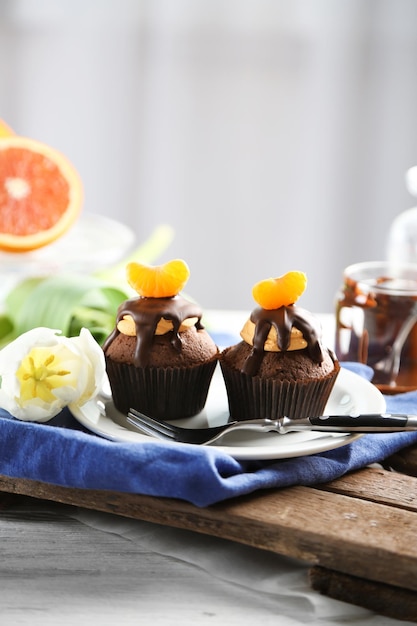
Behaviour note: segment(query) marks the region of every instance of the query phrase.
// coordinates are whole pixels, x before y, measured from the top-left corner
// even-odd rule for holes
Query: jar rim
[[[345,279],[353,280],[360,285],[363,290],[394,295],[417,295],[417,264],[412,263],[385,261],[366,261],[349,265],[344,270],[343,274]],[[381,282],[375,282],[379,279]]]

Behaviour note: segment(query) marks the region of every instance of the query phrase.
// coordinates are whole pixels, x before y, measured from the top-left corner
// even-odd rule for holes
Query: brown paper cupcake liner
[[[106,366],[115,407],[125,415],[131,407],[152,417],[169,420],[178,419],[195,415],[201,411],[205,405],[211,380],[217,363],[217,358],[203,364],[188,368],[138,368],[134,366],[115,362],[106,357]]]
[[[225,382],[231,419],[240,421],[258,418],[267,418],[274,419],[285,416],[295,419],[311,416],[318,416],[322,415],[339,371],[339,367],[336,363],[334,372],[321,379],[314,379],[304,382],[278,381],[251,376],[229,367],[224,361],[220,361],[221,368]]]

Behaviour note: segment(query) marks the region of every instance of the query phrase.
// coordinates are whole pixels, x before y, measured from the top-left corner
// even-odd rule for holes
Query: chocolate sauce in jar
[[[336,299],[336,331],[335,352],[340,361],[353,361],[367,364],[374,369],[373,383],[385,392],[400,391],[417,388],[417,266],[389,264],[385,262],[358,263],[344,271],[344,282]]]
[[[198,318],[195,325],[198,330],[205,328],[201,322],[202,312],[199,306],[179,296],[168,298],[150,298],[140,297],[123,302],[119,307],[116,320],[116,327],[106,340],[103,346],[104,352],[118,334],[117,324],[124,316],[129,315],[133,318],[135,326],[137,339],[134,360],[135,367],[146,367],[158,323],[163,318],[172,322],[173,326],[171,333],[171,343],[177,351],[181,351],[182,344],[179,329],[182,323],[188,318]]]
[[[324,358],[323,350],[320,341],[320,329],[318,323],[312,315],[308,311],[293,305],[281,307],[273,310],[268,310],[261,308],[256,308],[251,314],[250,319],[255,325],[255,331],[253,341],[253,348],[243,368],[244,373],[253,376],[258,372],[264,356],[264,346],[270,330],[272,326],[276,329],[277,335],[277,346],[281,352],[287,351],[290,344],[291,336],[291,328],[296,328],[302,332],[303,336],[307,343],[307,349],[312,360],[317,363],[321,363]]]

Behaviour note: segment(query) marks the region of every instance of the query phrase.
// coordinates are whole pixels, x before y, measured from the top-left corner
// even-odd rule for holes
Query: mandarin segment
[[[128,263],[126,270],[127,280],[129,284],[140,296],[145,297],[163,298],[175,296],[181,291],[187,282],[190,274],[189,266],[181,259],[174,259],[164,264],[156,266],[152,266],[135,262]]]
[[[295,303],[304,292],[307,284],[307,278],[305,273],[298,271],[291,271],[277,278],[271,278],[263,280],[255,284],[252,290],[252,294],[255,301],[263,308],[269,310],[280,308],[282,306],[288,306]]]

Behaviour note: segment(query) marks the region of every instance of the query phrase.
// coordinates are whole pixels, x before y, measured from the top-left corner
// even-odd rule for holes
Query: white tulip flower
[[[40,327],[28,331],[0,350],[0,407],[6,410],[17,419],[27,421],[46,422],[56,415],[65,407],[76,409],[83,407],[91,412],[92,408],[88,404],[95,404],[94,399],[100,391],[105,379],[105,363],[103,351],[87,329],[83,328],[78,337],[67,338],[59,335],[60,331],[48,328]]]

